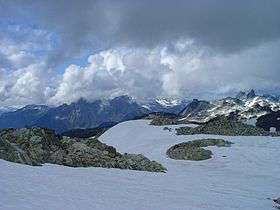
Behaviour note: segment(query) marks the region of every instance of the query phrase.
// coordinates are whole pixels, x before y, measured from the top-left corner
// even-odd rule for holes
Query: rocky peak
[[[198,111],[203,110],[207,108],[209,106],[210,102],[196,99],[192,99],[194,100],[186,106],[184,110],[180,113],[179,114],[179,115],[184,116],[186,116],[193,113],[193,112],[197,113]]]
[[[255,91],[252,89],[252,91],[251,89],[247,95],[247,99],[250,99],[256,97]]]
[[[246,98],[246,92],[242,91],[240,91],[236,96],[237,99],[242,99]]]

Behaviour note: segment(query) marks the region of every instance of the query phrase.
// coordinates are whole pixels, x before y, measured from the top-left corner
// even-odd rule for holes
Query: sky
[[[259,93],[270,93],[279,95],[280,81],[280,0],[237,0],[233,1],[215,0],[140,0],[82,0],[78,1],[72,0],[0,0],[0,106],[23,106],[27,104],[41,104],[56,105],[75,101],[82,97],[91,100],[110,98],[125,94],[140,100],[159,97],[212,99],[230,95],[242,90],[256,89]]]

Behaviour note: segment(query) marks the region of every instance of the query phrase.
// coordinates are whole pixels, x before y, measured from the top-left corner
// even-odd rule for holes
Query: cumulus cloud
[[[257,87],[257,90],[267,90],[276,89],[280,87],[279,74],[279,70],[280,66],[277,53],[280,49],[279,43],[268,43],[252,49],[247,50],[240,54],[222,55],[211,54],[205,49],[198,47],[190,40],[184,41],[180,40],[169,47],[157,47],[149,50],[141,48],[136,49],[120,48],[100,52],[89,57],[87,67],[81,67],[73,64],[67,68],[55,95],[49,100],[53,103],[69,102],[77,100],[81,97],[93,100],[99,98],[116,96],[122,94],[128,94],[140,100],[146,99],[150,97],[162,96],[184,98],[202,97],[207,99],[216,97],[220,97],[235,93],[240,90],[248,89]]]
[[[279,23],[280,15],[280,0],[260,1],[249,0],[245,1],[239,0],[233,1],[215,0],[211,1],[197,0],[185,0],[170,1],[166,0],[142,1],[123,0],[119,1],[107,0],[86,0],[82,1],[68,0],[52,0],[46,1],[18,0],[10,1],[0,0],[0,105],[39,103],[57,104],[74,101],[82,97],[92,100],[124,94],[129,94],[141,100],[161,96],[192,98],[207,98],[225,96],[241,90],[253,88],[267,92],[280,89],[279,73],[280,31]],[[92,53],[85,65],[81,65],[74,62],[59,73],[54,72],[61,64],[70,63],[73,58],[79,58]]]
[[[54,86],[51,86],[56,83],[50,77],[51,73],[46,70],[44,64],[32,64],[24,68],[15,71],[7,73],[7,72],[0,71],[0,106],[22,106],[28,104],[46,104],[49,97],[54,94]]]

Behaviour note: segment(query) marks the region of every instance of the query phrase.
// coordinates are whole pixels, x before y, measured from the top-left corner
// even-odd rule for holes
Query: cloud
[[[255,48],[248,49],[240,54],[223,55],[209,54],[207,49],[198,47],[190,40],[184,41],[182,40],[174,43],[171,47],[157,47],[149,50],[141,48],[136,49],[124,48],[118,48],[100,52],[89,57],[87,67],[81,67],[73,64],[67,68],[63,76],[63,80],[58,87],[56,93],[50,100],[51,103],[58,103],[75,101],[82,97],[92,100],[106,97],[110,97],[122,94],[128,94],[140,100],[160,96],[188,98],[200,97],[206,99],[225,96],[235,93],[240,90],[245,90],[257,87],[257,90],[272,90],[280,87],[279,74],[279,70],[280,66],[277,53],[280,49],[280,43],[268,43]]]
[[[151,1],[145,0],[141,1],[85,0],[81,1],[67,0],[54,0],[44,1],[20,0],[8,1],[0,0],[0,105],[22,105],[30,103],[39,103],[58,104],[75,101],[82,97],[92,100],[124,94],[129,94],[140,100],[161,96],[192,98],[204,98],[219,97],[231,94],[242,89],[254,88],[264,92],[280,90],[279,72],[280,32],[279,22],[280,16],[280,0],[267,1],[239,0],[227,2],[220,0],[207,1],[199,0],[178,1],[157,0]],[[75,64],[75,60],[90,54],[88,61],[85,65]],[[72,64],[58,73],[54,71],[65,62]]]
[[[24,68],[11,72],[6,72],[0,71],[0,106],[22,106],[28,104],[46,104],[49,97],[53,94],[55,81],[52,81],[51,76],[51,72],[45,69],[45,65],[43,63],[39,64],[32,64]]]
[[[280,13],[280,0],[263,1],[247,0],[248,1],[237,0],[228,2],[223,0],[206,1],[202,0],[179,0],[175,1],[163,0],[158,0],[150,1],[146,0],[138,1],[124,0],[120,1],[104,0],[85,0],[81,2],[73,0],[50,0],[48,1],[1,1],[2,7],[3,17],[14,20],[23,19],[50,31],[57,33],[58,37],[57,43],[58,49],[50,54],[49,62],[55,65],[69,57],[79,56],[84,52],[94,49],[98,50],[126,45],[128,47],[155,47],[173,42],[179,39],[193,39],[199,44],[210,48],[221,53],[233,53],[271,41],[279,40],[280,29],[279,25]]]
[[[49,33],[36,29],[32,29],[28,27],[24,27],[20,25],[8,25],[1,30],[0,35],[0,106],[21,106],[34,103],[41,104],[47,103],[47,99],[53,94],[55,84],[57,80],[57,75],[52,70],[48,68],[44,59],[47,55],[43,55],[51,48],[47,41],[41,44],[42,40],[48,40]]]

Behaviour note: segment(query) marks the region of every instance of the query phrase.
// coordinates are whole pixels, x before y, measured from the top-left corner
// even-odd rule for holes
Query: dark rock
[[[168,130],[170,133],[172,130],[172,128],[166,127],[164,127],[163,130]]]
[[[74,138],[86,138],[93,137],[93,136],[97,137],[101,135],[110,128],[117,124],[118,123],[111,122],[109,123],[104,123],[99,126],[95,128],[79,129],[75,129],[69,130],[60,134],[63,136],[65,136]]]
[[[280,197],[276,199],[273,199],[274,202],[280,205]]]
[[[242,91],[240,91],[236,96],[236,98],[242,100],[240,99],[245,99],[246,97],[246,92]]]
[[[161,117],[154,117],[150,123],[150,125],[160,126],[167,125],[173,125],[182,124],[182,122],[178,121],[179,120],[175,118]]]
[[[8,161],[31,165],[41,165],[45,163],[49,163],[74,167],[97,167],[116,168],[138,170],[156,172],[165,172],[166,170],[162,165],[141,155],[123,154],[118,153],[114,147],[101,143],[97,138],[84,138],[86,139],[64,137],[60,135],[56,135],[52,130],[40,128],[31,128],[29,129],[25,128],[23,129],[12,129],[2,130],[0,133],[0,158]]]
[[[196,140],[178,144],[173,146],[167,150],[167,154],[169,158],[180,160],[197,160],[195,161],[210,159],[212,156],[212,152],[201,147],[214,146],[222,147],[231,146],[232,142],[227,141],[220,139],[202,139],[200,140]]]
[[[192,117],[192,116],[197,114],[198,113],[208,109],[211,105],[210,106],[210,102],[206,101],[201,101],[196,99],[192,99],[194,100],[186,106],[179,114],[181,117]]]
[[[280,131],[280,111],[276,111],[278,112],[273,112],[266,115],[262,116],[257,119],[256,126],[261,128],[269,132],[272,127],[276,129],[276,131]]]
[[[251,90],[250,91],[247,95],[247,99],[250,99],[256,97],[255,91],[253,89]]]
[[[204,134],[220,135],[233,136],[268,136],[272,135],[271,133],[259,128],[252,125],[248,125],[238,121],[231,117],[221,116],[219,116],[215,118],[206,123],[196,127],[193,128],[187,127],[176,128],[177,134],[178,135],[185,135]],[[277,132],[276,134],[272,134],[274,135],[278,135]]]

